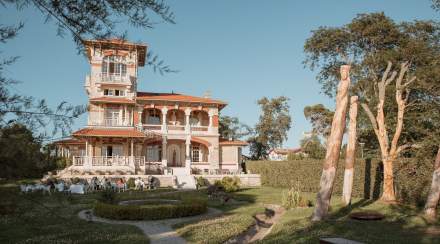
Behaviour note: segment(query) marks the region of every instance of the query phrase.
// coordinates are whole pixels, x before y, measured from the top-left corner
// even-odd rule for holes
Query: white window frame
[[[192,146],[191,155],[191,161],[194,162],[200,162],[200,147],[198,146]]]

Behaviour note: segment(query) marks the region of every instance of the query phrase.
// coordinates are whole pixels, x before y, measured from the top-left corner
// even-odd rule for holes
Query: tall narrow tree
[[[352,187],[353,185],[354,169],[355,157],[357,137],[357,124],[358,102],[358,96],[351,96],[350,101],[349,117],[348,136],[348,140],[346,152],[344,177],[342,198],[345,205],[349,205],[351,202]]]
[[[348,91],[350,83],[350,79],[349,75],[350,67],[349,65],[342,65],[340,69],[341,79],[337,92],[336,99],[336,108],[334,114],[330,135],[327,142],[327,148],[326,157],[323,166],[323,170],[320,182],[320,189],[317,195],[317,199],[316,206],[313,213],[312,221],[320,221],[327,215],[331,197],[335,176],[337,163],[339,159],[341,145],[345,128],[345,122],[348,99]]]
[[[432,219],[436,217],[436,208],[439,202],[440,194],[440,147],[439,147],[434,165],[434,170],[433,174],[431,187],[426,204],[425,209],[425,213],[428,217]]]

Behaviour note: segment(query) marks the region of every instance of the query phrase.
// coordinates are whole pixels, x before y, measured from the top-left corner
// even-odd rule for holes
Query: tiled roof
[[[89,46],[89,47],[97,45],[102,47],[103,48],[114,48],[130,50],[136,49],[139,57],[138,58],[138,65],[140,66],[144,66],[145,64],[147,45],[142,43],[137,43],[129,42],[125,40],[116,38],[112,39],[92,40],[84,40],[83,43],[86,47]],[[89,48],[88,47],[87,54],[87,55],[90,61],[91,58],[91,53]]]
[[[102,102],[107,103],[130,104],[135,104],[135,102],[136,101],[125,98],[109,97],[101,97],[97,98],[93,98],[89,100],[92,102]]]
[[[238,140],[232,140],[224,139],[220,138],[219,140],[219,144],[223,146],[228,146],[226,145],[235,146],[247,146],[248,144],[247,142]]]
[[[72,133],[73,136],[80,137],[84,136],[97,137],[145,137],[145,134],[137,130],[133,129],[103,129],[89,128],[85,128]]]
[[[213,104],[217,104],[223,107],[228,104],[227,103],[222,101],[209,98],[199,97],[193,96],[174,93],[161,93],[141,92],[137,92],[137,100],[159,101],[168,101],[187,102],[200,103]]]
[[[59,140],[52,143],[59,145],[64,144],[62,145],[70,144],[68,145],[84,144],[85,142],[81,140],[73,138],[71,138],[67,139]]]

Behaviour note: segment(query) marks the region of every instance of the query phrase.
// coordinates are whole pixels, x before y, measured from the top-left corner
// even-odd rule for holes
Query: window
[[[161,161],[161,146],[157,145],[153,145],[155,146],[147,146],[146,158],[148,162],[157,162]]]
[[[193,146],[192,149],[192,162],[200,162],[200,150],[199,146]]]
[[[101,155],[104,156],[108,157],[115,156],[122,156],[123,154],[123,150],[122,145],[106,145],[108,146],[103,146],[101,150]]]
[[[125,76],[127,71],[126,64],[125,65],[126,60],[125,57],[112,55],[113,56],[108,56],[104,57],[102,64],[102,70],[101,68],[102,73],[107,74],[105,75],[110,75]]]
[[[104,89],[104,96],[124,96],[125,94],[124,90],[110,89]]]
[[[160,123],[160,115],[157,111],[156,109],[154,110],[150,110],[148,115],[149,115],[147,120],[147,124],[159,125]]]

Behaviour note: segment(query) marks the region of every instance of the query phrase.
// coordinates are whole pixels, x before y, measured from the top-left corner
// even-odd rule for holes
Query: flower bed
[[[110,204],[99,202],[94,206],[94,214],[100,217],[118,220],[156,220],[163,219],[184,217],[198,215],[207,212],[207,205],[205,201],[197,199],[189,200],[185,200],[173,202],[169,202],[169,200],[162,202],[156,198],[153,202],[146,202],[143,204],[126,204],[122,205]]]

